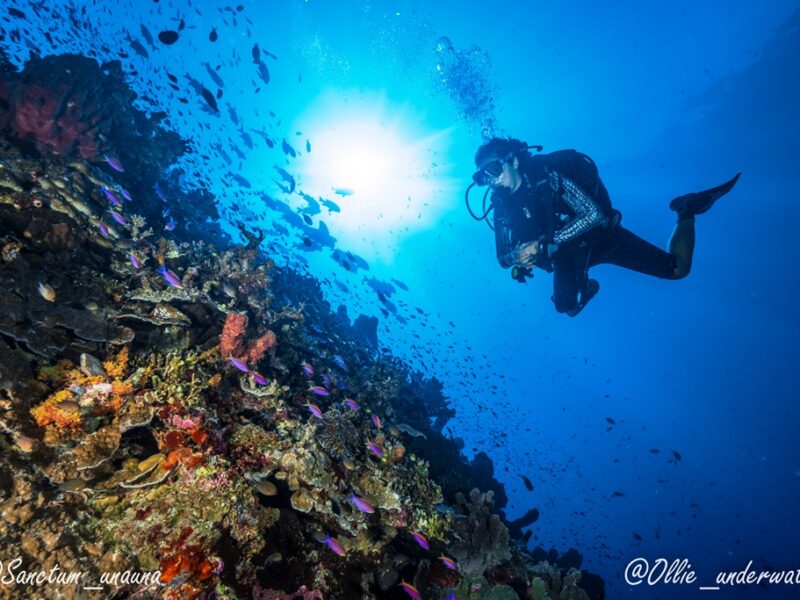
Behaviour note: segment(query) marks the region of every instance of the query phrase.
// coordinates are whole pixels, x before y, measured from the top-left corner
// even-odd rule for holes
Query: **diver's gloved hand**
[[[536,257],[539,251],[539,244],[538,240],[533,242],[521,243],[516,248],[513,253],[514,264],[526,269],[533,268]]]

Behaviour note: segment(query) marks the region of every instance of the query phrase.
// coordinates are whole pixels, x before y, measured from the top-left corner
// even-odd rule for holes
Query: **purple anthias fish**
[[[339,556],[345,556],[346,552],[344,548],[340,542],[335,538],[333,538],[329,535],[325,535],[324,541],[329,548]]]
[[[353,493],[347,500],[351,502],[362,512],[366,513],[371,514],[375,512],[375,507],[370,503],[363,498],[357,496]]]
[[[304,372],[307,377],[313,377],[314,373],[314,370],[311,364],[307,363],[303,363],[302,367]]]
[[[402,580],[401,585],[408,595],[414,600],[421,600],[421,595],[415,587],[408,583]]]
[[[168,221],[164,228],[168,231],[172,231],[176,228],[176,224],[173,218],[173,217],[170,216]]]
[[[312,403],[307,403],[307,406],[310,412],[316,417],[320,419],[324,418],[323,417],[323,414],[320,408],[316,405]]]
[[[126,189],[122,188],[120,188],[120,192],[124,199],[128,201],[132,201],[133,199],[131,195]]]
[[[104,223],[100,222],[98,226],[98,228],[100,232],[104,237],[108,237],[110,233],[108,228]]]
[[[372,453],[376,456],[378,457],[382,457],[383,455],[383,451],[381,447],[373,442],[368,440],[367,445],[367,446]]]
[[[425,550],[429,550],[429,544],[427,540],[423,535],[418,532],[411,532],[412,536],[419,545]]]
[[[243,372],[249,372],[249,368],[244,362],[232,356],[228,358],[233,366],[234,366],[239,370]]]
[[[373,413],[371,416],[372,421],[377,428],[380,429],[382,428],[382,423],[380,418],[377,414]]]
[[[347,367],[342,357],[338,355],[335,355],[332,357],[335,364],[341,369],[346,372],[347,372]]]
[[[129,253],[128,256],[130,260],[130,261],[134,268],[138,269],[140,268],[142,263],[141,262],[139,258],[133,253]]]
[[[261,375],[257,373],[253,373],[253,379],[257,384],[262,385],[267,385],[268,383],[267,379]]]
[[[349,398],[345,398],[345,404],[351,409],[356,411],[360,409],[360,405],[354,400]]]
[[[155,270],[165,279],[168,284],[174,287],[182,287],[181,281],[175,273],[170,270],[164,265]]]
[[[441,554],[440,558],[446,567],[451,570],[458,571],[458,566],[455,560],[451,558]]]
[[[127,222],[125,218],[120,214],[112,210],[111,209],[110,213],[112,217],[115,221],[121,225],[127,225]]]
[[[333,384],[332,380],[331,379],[327,374],[323,374],[322,376],[323,384],[326,389],[330,390]]]
[[[118,172],[124,172],[124,169],[122,165],[119,160],[112,156],[106,155],[105,154],[104,158],[108,165]]]
[[[308,390],[315,394],[321,396],[327,396],[331,393],[328,390],[323,387],[318,386],[314,386],[308,389]]]
[[[116,207],[121,207],[122,203],[120,199],[112,192],[108,188],[104,187],[101,187],[101,191],[107,199],[112,204]]]

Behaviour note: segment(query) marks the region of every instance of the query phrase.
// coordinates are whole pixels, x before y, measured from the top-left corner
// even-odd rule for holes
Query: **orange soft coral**
[[[52,425],[62,429],[76,429],[80,427],[82,419],[80,412],[72,409],[63,407],[62,403],[73,400],[73,394],[68,390],[62,390],[53,394],[42,403],[31,410],[31,415],[39,427],[46,427]]]
[[[114,359],[104,362],[103,365],[108,376],[112,378],[123,378],[127,370],[129,355],[128,347],[124,346]]]

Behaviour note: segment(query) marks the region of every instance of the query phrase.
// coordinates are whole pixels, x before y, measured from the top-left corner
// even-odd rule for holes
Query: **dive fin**
[[[718,186],[699,192],[686,194],[673,199],[670,203],[670,209],[677,212],[682,215],[693,216],[704,213],[710,209],[717,200],[729,192],[735,185],[742,173],[738,173],[732,179]]]

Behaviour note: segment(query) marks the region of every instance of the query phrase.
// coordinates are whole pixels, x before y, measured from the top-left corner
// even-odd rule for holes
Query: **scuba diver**
[[[609,195],[591,158],[574,150],[563,150],[545,154],[531,154],[530,149],[542,150],[542,146],[531,146],[515,138],[493,138],[479,147],[475,156],[476,171],[465,195],[468,210],[475,220],[484,220],[493,209],[497,260],[503,268],[512,268],[512,278],[523,283],[532,275],[535,266],[553,274],[553,301],[558,312],[575,317],[599,291],[599,282],[589,277],[589,268],[599,264],[610,264],[664,279],[682,279],[690,273],[695,242],[694,217],[706,212],[737,183],[740,173],[727,182],[708,190],[683,195],[671,201],[670,208],[677,213],[677,221],[666,252],[621,226],[621,213],[612,207]],[[474,185],[489,187],[484,195],[484,214],[476,215],[469,205],[469,193]],[[491,192],[490,206],[486,209],[486,197]]]

